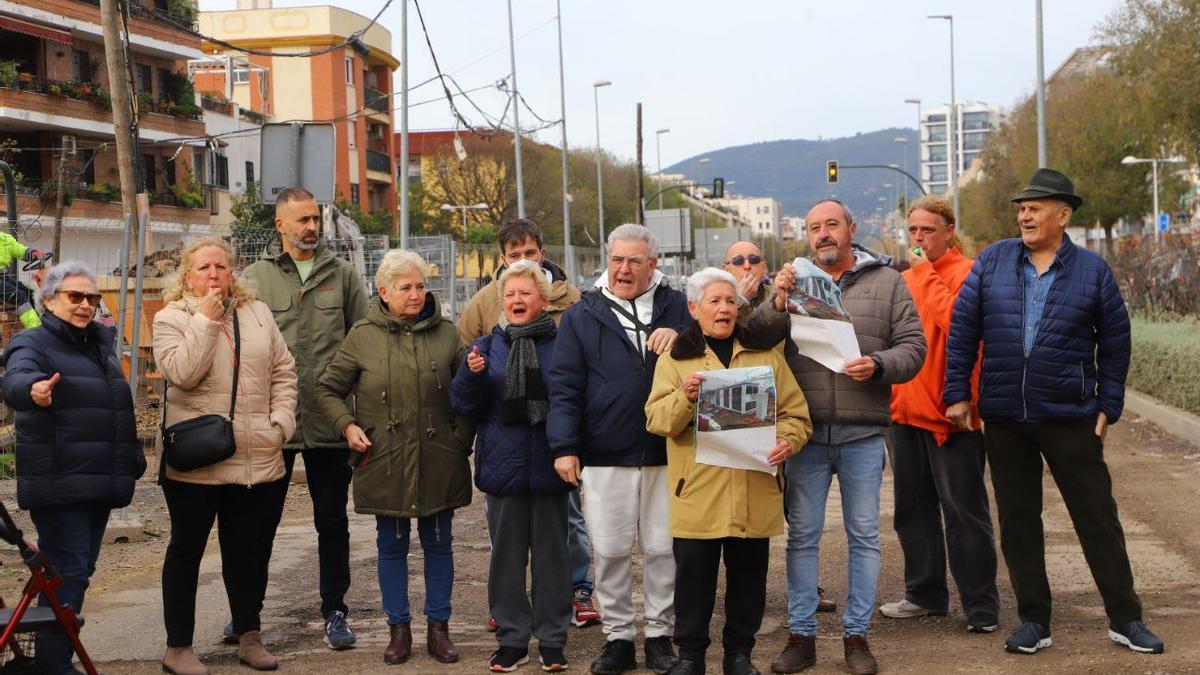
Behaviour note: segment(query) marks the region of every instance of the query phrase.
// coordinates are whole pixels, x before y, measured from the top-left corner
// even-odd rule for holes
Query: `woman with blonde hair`
[[[163,671],[180,675],[203,675],[208,671],[192,650],[199,565],[215,519],[218,524],[223,576],[235,630],[239,635],[238,660],[258,670],[274,670],[279,661],[264,648],[259,631],[264,563],[261,538],[276,528],[286,492],[282,445],[294,431],[297,388],[295,364],[267,306],[234,274],[232,248],[220,238],[201,238],[183,249],[176,278],[163,295],[168,304],[154,318],[154,357],[166,383],[163,418],[164,444],[159,476],[171,519],[171,535],[162,572],[163,607],[168,646],[162,663]],[[197,467],[179,452],[186,434],[178,423],[227,415],[232,422],[232,454]]]
[[[382,656],[386,664],[402,663],[411,656],[412,644],[407,558],[410,544],[411,519],[416,518],[418,534],[424,554],[425,614],[427,622],[427,652],[438,661],[451,664],[460,657],[448,634],[453,582],[452,519],[454,510],[471,502],[469,455],[475,426],[450,408],[451,379],[466,360],[466,349],[452,322],[443,316],[436,298],[425,286],[425,262],[414,252],[393,249],[383,257],[375,278],[379,296],[372,302],[366,318],[355,323],[317,385],[321,413],[356,453],[352,486],[355,512],[376,516],[379,584],[391,638]],[[347,404],[348,395],[354,394],[354,409]]]

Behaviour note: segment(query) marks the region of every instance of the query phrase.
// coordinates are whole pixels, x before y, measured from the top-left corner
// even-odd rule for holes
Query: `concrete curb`
[[[1157,425],[1169,433],[1194,444],[1200,445],[1200,417],[1191,413],[1171,406],[1143,393],[1126,388],[1126,410],[1146,419]]]

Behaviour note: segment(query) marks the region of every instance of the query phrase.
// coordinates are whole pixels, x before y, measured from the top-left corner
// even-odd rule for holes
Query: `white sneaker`
[[[913,618],[929,616],[944,616],[947,612],[927,609],[909,601],[905,598],[897,602],[887,603],[880,606],[879,611],[883,616],[896,619]]]

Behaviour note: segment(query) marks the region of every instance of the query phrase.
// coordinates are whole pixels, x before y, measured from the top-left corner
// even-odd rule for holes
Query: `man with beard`
[[[816,203],[806,216],[807,237],[817,266],[832,278],[851,317],[862,356],[847,361],[837,373],[798,353],[787,360],[809,403],[815,430],[806,447],[785,463],[786,493],[789,636],[787,645],[771,664],[775,673],[795,673],[813,666],[816,660],[818,553],[832,476],[837,474],[848,547],[849,585],[842,625],[846,671],[862,675],[879,671],[866,639],[874,607],[879,565],[879,499],[885,456],[885,434],[890,423],[890,386],[914,378],[927,352],[923,330],[911,296],[899,273],[890,267],[891,258],[852,243],[857,227],[843,203],[830,199]],[[788,296],[796,286],[795,272],[789,263],[774,277],[775,299],[759,307],[748,322],[746,343],[775,344],[789,336]]]
[[[284,490],[289,485],[296,455],[302,453],[318,539],[320,607],[329,648],[337,650],[352,647],[357,639],[346,621],[348,610],[344,598],[350,584],[347,502],[351,473],[348,445],[317,412],[316,383],[354,323],[366,316],[367,303],[362,280],[350,263],[339,258],[320,240],[320,209],[312,194],[303,188],[293,187],[282,190],[277,197],[275,226],[279,236],[279,248],[270,247],[261,260],[246,268],[244,275],[256,283],[260,299],[268,305],[296,363],[299,385],[296,432],[283,448],[288,480],[282,483]],[[260,558],[264,594],[273,532]],[[232,626],[226,625],[225,638],[232,636]]]

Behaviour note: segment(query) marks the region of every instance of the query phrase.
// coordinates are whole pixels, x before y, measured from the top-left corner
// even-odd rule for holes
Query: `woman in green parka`
[[[467,418],[457,417],[450,407],[449,392],[454,373],[465,361],[466,350],[452,322],[442,317],[436,297],[425,289],[425,262],[413,251],[395,250],[386,253],[375,276],[379,295],[369,308],[367,318],[356,322],[317,385],[321,411],[354,450],[353,498],[356,512],[376,515],[379,583],[391,636],[383,660],[392,665],[409,659],[412,644],[407,561],[412,517],[417,519],[417,528],[425,559],[424,572],[426,595],[424,611],[428,623],[427,644],[429,653],[444,664],[459,660],[448,634],[453,579],[452,518],[454,510],[471,502],[471,476],[468,459],[475,428]],[[346,403],[349,394],[354,394],[354,410]]]

